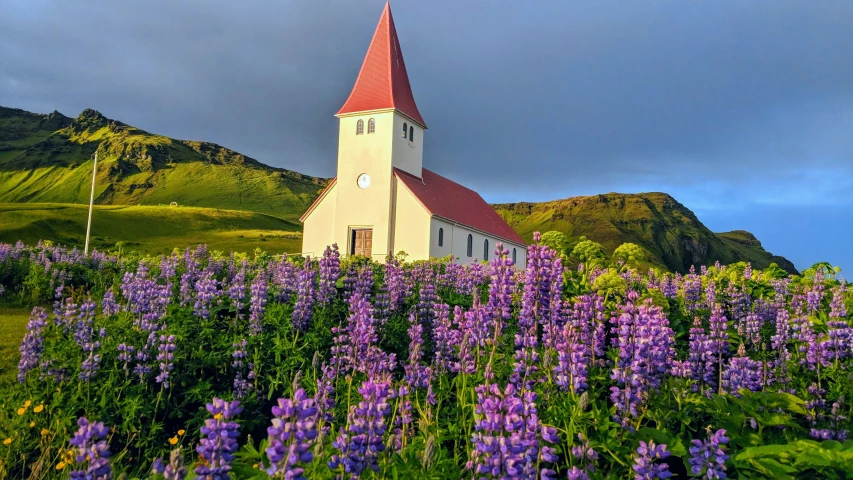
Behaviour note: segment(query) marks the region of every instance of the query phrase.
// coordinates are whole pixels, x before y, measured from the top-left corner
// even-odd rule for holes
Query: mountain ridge
[[[160,205],[165,204],[258,212],[295,222],[320,193],[330,179],[308,176],[291,170],[273,167],[235,151],[211,142],[175,139],[145,131],[105,116],[95,109],[85,109],[76,118],[68,117],[57,111],[41,114],[0,106],[0,202],[63,203],[88,203],[93,153],[98,152],[96,203],[108,205]],[[668,194],[652,192],[639,194],[604,194],[541,202],[518,202],[492,205],[515,230],[530,242],[534,231],[557,230],[577,239],[581,235],[603,244],[610,251],[623,242],[635,242],[647,251],[653,263],[675,271],[686,271],[690,264],[700,265],[719,260],[724,263],[745,260],[762,269],[772,261],[793,274],[797,271],[787,259],[769,254],[751,233],[743,231],[713,233],[689,210]]]
[[[573,197],[543,202],[522,202],[494,204],[493,208],[526,240],[530,240],[534,231],[559,231],[576,240],[582,236],[602,244],[611,253],[619,244],[627,242],[636,243],[646,251],[651,263],[660,264],[673,271],[687,271],[691,265],[707,265],[718,261],[725,263],[748,260],[757,268],[766,268],[771,262],[791,273],[797,273],[795,266],[788,260],[765,251],[758,240],[751,233],[741,230],[732,232],[714,233],[703,224],[694,213],[668,194],[661,191],[635,194],[613,193]]]

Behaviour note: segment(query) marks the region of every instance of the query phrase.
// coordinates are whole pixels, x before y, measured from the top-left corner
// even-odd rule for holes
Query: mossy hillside
[[[716,260],[724,264],[740,261],[750,261],[757,268],[764,268],[773,261],[789,272],[796,272],[794,265],[789,261],[765,251],[755,237],[747,232],[740,234],[714,234],[692,212],[666,193],[652,193],[630,194],[609,193],[601,195],[568,198],[549,202],[533,203],[526,202],[492,205],[525,240],[531,240],[534,231],[559,231],[574,239],[584,236],[603,245],[611,253],[620,244],[628,242],[635,243],[646,250],[649,263],[665,267],[673,271],[687,271],[691,265],[713,264]],[[734,239],[743,237],[745,233],[754,241],[740,243]]]
[[[88,203],[93,153],[99,153],[96,202],[102,204],[154,205],[175,202],[182,205],[248,210],[272,214],[283,218],[296,219],[311,203],[325,184],[326,180],[264,165],[253,159],[213,143],[177,140],[147,132],[107,118],[93,110],[86,110],[73,120],[60,114],[39,115],[21,110],[0,107],[0,188],[0,202],[39,202]]]
[[[192,207],[142,206],[96,206],[93,213],[91,246],[102,250],[115,249],[118,242],[122,242],[125,249],[154,254],[170,252],[174,249],[205,243],[213,250],[250,252],[259,247],[273,254],[301,252],[301,226],[291,221],[264,214],[253,212]],[[82,247],[85,239],[87,205],[21,203],[0,203],[0,242],[13,243],[20,240],[31,245],[44,238],[67,245]]]

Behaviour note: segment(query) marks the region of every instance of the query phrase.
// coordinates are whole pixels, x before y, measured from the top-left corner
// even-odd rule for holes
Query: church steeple
[[[422,127],[427,128],[414,99],[389,4],[386,3],[357,79],[349,97],[336,116],[376,110],[394,109]]]

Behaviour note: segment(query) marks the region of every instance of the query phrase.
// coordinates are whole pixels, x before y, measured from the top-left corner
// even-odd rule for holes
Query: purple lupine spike
[[[105,293],[102,302],[102,312],[105,317],[108,317],[114,315],[119,312],[119,307],[115,300],[115,295],[111,286]]]
[[[402,307],[406,299],[410,294],[410,286],[407,282],[404,275],[403,270],[399,263],[393,257],[389,257],[384,267],[385,275],[385,279],[384,283],[387,284],[390,301],[390,307],[391,311],[396,311]]]
[[[370,264],[366,264],[358,270],[358,275],[353,287],[353,292],[358,294],[363,298],[369,300],[372,295],[374,287],[374,279],[372,266]]]
[[[327,246],[319,263],[319,284],[317,292],[317,301],[321,306],[325,306],[332,301],[337,292],[336,283],[341,274],[340,263],[340,253],[336,242],[331,247]]]
[[[297,298],[292,317],[292,323],[294,328],[299,331],[305,332],[309,329],[313,315],[313,311],[316,287],[315,274],[311,260],[307,258],[304,265],[297,275]]]
[[[702,282],[701,277],[692,272],[683,278],[682,291],[683,296],[686,309],[691,314],[701,306]]]
[[[238,399],[244,398],[253,390],[254,386],[250,381],[253,377],[253,364],[247,362],[248,355],[247,348],[248,344],[246,338],[232,344],[232,356],[233,360],[231,365],[236,371],[235,379],[233,383],[234,391],[234,397]],[[244,377],[244,366],[248,363],[249,374]]]
[[[737,397],[741,397],[737,390],[744,389],[752,391],[757,391],[761,390],[763,386],[762,375],[763,364],[759,361],[753,360],[745,355],[745,349],[742,343],[738,349],[737,356],[730,359],[728,368],[724,369],[723,374],[723,388],[728,392]]]
[[[106,441],[109,432],[102,422],[92,423],[85,417],[80,417],[77,422],[79,428],[69,442],[76,449],[75,462],[82,468],[71,472],[70,478],[77,479],[107,480],[113,478],[112,468],[109,462],[110,454],[109,447]]]
[[[250,301],[249,334],[253,336],[260,334],[263,329],[262,322],[267,303],[268,287],[267,281],[262,272],[258,272],[251,284],[250,289]]]
[[[571,391],[576,394],[583,392],[587,387],[587,375],[590,349],[587,344],[583,342],[581,332],[575,324],[567,323],[563,327],[556,346],[558,354],[557,363],[554,368],[554,374],[555,383],[563,389]]]
[[[670,452],[666,450],[667,446],[665,444],[657,445],[651,439],[648,443],[640,440],[640,444],[637,450],[637,456],[632,467],[635,473],[635,480],[641,480],[664,479],[670,478],[672,474],[669,471],[668,465],[664,463],[656,463],[656,459],[664,459],[670,456]]]
[[[694,317],[694,321],[689,333],[689,350],[687,361],[688,376],[697,382],[694,386],[694,391],[705,392],[707,386],[714,385],[716,380],[714,376],[714,365],[716,360],[710,347],[709,339],[703,327],[699,317]]]
[[[84,359],[81,365],[80,379],[87,382],[93,378],[99,369],[100,359],[100,355],[94,352],[101,346],[101,342],[96,339],[93,324],[97,305],[90,299],[88,299],[81,304],[79,317],[74,336],[77,343],[83,349],[84,355]]]
[[[410,339],[408,364],[405,367],[405,376],[406,382],[413,387],[418,388],[426,387],[430,372],[429,367],[421,363],[421,359],[423,354],[423,326],[418,323],[413,312],[409,318],[409,325],[408,334]]]
[[[205,319],[210,318],[210,309],[214,300],[220,295],[219,285],[219,281],[214,278],[212,272],[206,270],[201,273],[201,276],[195,285],[196,299],[194,306],[194,314]]]
[[[700,475],[704,478],[709,479],[727,479],[725,463],[728,461],[729,456],[724,451],[723,446],[728,444],[729,440],[725,435],[726,431],[720,428],[705,441],[696,440],[692,440],[692,445],[689,450],[691,456],[689,460],[691,467],[691,472],[695,475]]]
[[[117,350],[119,353],[117,357],[118,361],[123,362],[123,370],[125,371],[125,375],[128,376],[129,374],[129,370],[128,366],[130,361],[134,358],[133,354],[134,354],[136,350],[133,346],[122,343],[117,346]]]
[[[231,420],[242,412],[239,401],[229,402],[215,397],[211,403],[206,405],[206,409],[213,417],[205,420],[205,424],[201,429],[201,433],[204,437],[200,441],[196,449],[202,461],[195,469],[196,475],[206,480],[230,480],[231,463],[238,448],[239,425]]]
[[[177,448],[171,451],[169,464],[165,465],[162,473],[165,479],[166,480],[184,480],[187,475],[187,469],[184,464],[184,460],[181,449]]]
[[[239,271],[233,277],[226,291],[227,296],[231,301],[232,305],[236,311],[236,319],[242,319],[242,313],[241,311],[245,304],[244,303],[246,296],[246,285],[245,283],[247,263],[245,259]]]
[[[20,383],[24,383],[27,372],[37,367],[44,349],[44,330],[47,325],[48,314],[43,307],[36,306],[33,309],[27,324],[27,331],[22,341],[20,348],[20,358],[18,366],[18,374],[17,378]]]
[[[435,326],[433,330],[434,351],[433,362],[433,371],[442,373],[450,370],[456,359],[455,355],[456,341],[456,332],[453,328],[450,316],[449,305],[442,303],[437,303],[434,305],[435,319]],[[456,306],[454,310],[454,316],[458,318],[463,315],[461,307]]]
[[[174,368],[174,353],[176,349],[176,337],[173,335],[159,335],[159,341],[157,361],[159,362],[160,372],[155,379],[156,382],[162,384],[167,390],[170,386],[170,376],[171,372]]]
[[[346,428],[341,428],[338,438],[333,442],[333,446],[338,452],[332,456],[328,466],[333,469],[341,468],[343,472],[357,478],[364,470],[369,468],[375,472],[379,470],[378,457],[385,449],[384,438],[387,428],[386,419],[390,413],[391,407],[389,402],[390,386],[387,382],[375,382],[368,380],[361,385],[358,390],[362,397],[362,401],[351,407]]]
[[[610,378],[616,381],[616,386],[611,387],[611,399],[617,407],[614,419],[633,432],[630,421],[638,416],[638,408],[648,392],[658,388],[664,375],[670,370],[675,353],[674,348],[674,333],[660,307],[654,306],[650,298],[637,308],[633,303],[639,298],[636,292],[630,291],[627,296],[627,302],[617,320],[617,345],[620,353]]]
[[[491,280],[489,286],[489,294],[487,307],[488,315],[501,323],[510,319],[512,315],[512,293],[514,289],[513,275],[515,271],[515,267],[509,255],[509,251],[503,247],[503,243],[497,242],[494,257],[490,263],[490,274]]]
[[[272,408],[273,417],[271,426],[267,428],[269,444],[265,451],[272,464],[265,470],[270,477],[298,480],[304,479],[304,465],[310,464],[313,459],[311,447],[317,436],[317,421],[318,409],[313,398],[308,397],[304,390],[300,388],[294,394],[292,399],[278,398],[277,405]]]
[[[557,460],[556,451],[548,445],[560,442],[554,427],[542,426],[538,419],[536,405],[536,394],[529,390],[520,395],[512,383],[502,390],[496,384],[476,386],[477,404],[474,411],[480,416],[475,420],[475,431],[471,440],[474,446],[466,466],[476,477],[511,478],[552,478],[556,473],[544,466]]]

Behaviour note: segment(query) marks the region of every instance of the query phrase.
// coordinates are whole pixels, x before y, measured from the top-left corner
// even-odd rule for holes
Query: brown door
[[[351,254],[371,257],[372,253],[372,229],[353,229],[351,243]]]

